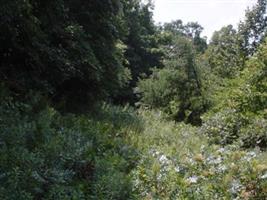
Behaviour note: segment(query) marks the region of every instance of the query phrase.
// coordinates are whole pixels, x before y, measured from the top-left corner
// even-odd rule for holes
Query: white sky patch
[[[214,31],[219,29],[223,26],[231,24],[235,26],[237,25],[239,21],[243,19],[245,14],[245,10],[255,4],[258,0],[154,0],[155,9],[154,10],[154,19],[156,23],[160,23],[169,22],[173,20],[181,19],[185,23],[192,21],[197,22],[204,27],[203,36],[206,36],[210,39]]]

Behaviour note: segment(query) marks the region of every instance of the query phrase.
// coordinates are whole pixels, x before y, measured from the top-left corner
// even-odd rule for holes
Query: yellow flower
[[[239,168],[239,166],[235,165],[237,164],[231,163],[230,167],[233,172],[238,172]]]
[[[204,160],[204,158],[202,154],[198,154],[194,157],[195,161],[199,162],[203,162]]]
[[[240,152],[234,152],[233,155],[233,160],[238,161],[236,160],[240,160],[245,154],[246,153],[242,151]]]
[[[214,172],[210,171],[203,171],[202,175],[205,177],[212,176],[214,175]]]
[[[255,171],[260,173],[266,171],[267,169],[267,165],[261,164],[259,164],[255,166]]]

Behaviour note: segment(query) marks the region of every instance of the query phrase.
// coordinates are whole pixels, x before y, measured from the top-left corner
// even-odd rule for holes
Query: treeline
[[[77,105],[91,105],[98,101],[110,99],[119,102],[131,101],[133,97],[132,92],[129,87],[134,87],[141,73],[148,73],[150,68],[154,66],[161,66],[161,53],[158,47],[157,29],[152,20],[151,4],[144,5],[137,1],[122,1],[118,0],[96,1],[65,1],[61,0],[55,1],[23,1],[17,0],[5,2],[1,7],[1,48],[1,81],[9,88],[17,94],[24,95],[30,90],[47,95],[53,103],[60,104],[59,108],[73,111],[78,109]]]
[[[200,116],[216,104],[216,97],[213,96],[220,88],[225,87],[226,82],[239,76],[246,66],[246,62],[254,55],[257,50],[259,45],[263,42],[266,35],[266,1],[259,1],[252,8],[247,10],[245,20],[239,23],[237,31],[231,24],[214,33],[208,46],[204,38],[199,37],[203,28],[196,23],[190,23],[184,26],[180,20],[162,25],[163,35],[167,35],[172,39],[167,45],[163,46],[165,54],[163,60],[164,68],[160,69],[154,69],[152,74],[149,78],[140,80],[138,87],[141,94],[141,102],[144,104],[154,108],[160,108],[167,112],[170,116],[177,121],[184,121],[196,125],[201,125],[201,120]]]
[[[153,3],[144,4],[139,1],[110,0],[106,1],[45,1],[24,1],[16,0],[3,3],[1,7],[1,48],[1,82],[17,95],[23,96],[30,91],[38,92],[47,97],[58,110],[76,112],[92,107],[98,102],[103,100],[119,104],[142,104],[154,108],[161,108],[177,121],[185,121],[195,124],[201,124],[200,115],[208,109],[211,103],[209,97],[210,81],[221,82],[220,79],[236,77],[244,67],[245,62],[256,50],[258,46],[264,39],[266,31],[266,1],[260,0],[251,10],[247,10],[245,20],[239,24],[238,31],[230,25],[214,33],[209,46],[205,38],[201,37],[202,27],[198,23],[192,22],[185,24],[180,20],[160,25],[155,25],[152,19]]]

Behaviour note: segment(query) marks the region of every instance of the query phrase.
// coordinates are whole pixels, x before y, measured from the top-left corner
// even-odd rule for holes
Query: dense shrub
[[[241,135],[241,141],[243,142],[243,146],[247,148],[252,147],[258,146],[259,147],[265,149],[267,148],[267,120],[265,119],[251,119],[251,123],[247,126],[242,128],[240,135]]]
[[[199,130],[200,134],[204,134],[208,135],[211,142],[214,143],[224,145],[230,144],[234,142],[239,138],[240,134],[240,131],[241,127],[247,122],[234,110],[224,110],[222,111],[217,113],[207,119],[200,128]]]
[[[143,153],[138,165],[132,172],[134,181],[134,187],[138,194],[138,199],[190,199],[194,200],[233,199],[267,199],[267,193],[266,186],[267,184],[267,172],[266,153],[262,153],[259,149],[247,150],[240,150],[239,145],[228,145],[225,147],[208,143],[209,138],[204,135],[199,134],[198,128],[187,125],[171,123],[163,119],[162,114],[142,112],[146,123],[146,128],[143,134],[139,135],[139,148],[141,148]]]
[[[225,111],[218,112],[207,119],[199,129],[199,134],[206,134],[209,138],[209,142],[222,145],[227,145],[237,143],[241,146],[246,148],[257,147],[264,149],[267,147],[266,145],[267,137],[266,120],[261,118],[255,118],[255,116],[250,117],[244,116],[240,113],[235,110],[223,110]]]
[[[142,130],[141,126],[135,118],[135,114],[125,109],[114,108],[114,113],[111,112],[111,108],[107,109],[103,108],[103,113],[109,112],[113,120],[96,120],[91,117],[70,115],[63,116],[47,105],[40,109],[39,101],[37,97],[35,102],[19,103],[8,97],[1,97],[0,116],[1,121],[0,128],[0,192],[0,199],[12,199],[93,199],[128,199],[132,198],[132,184],[128,174],[136,164],[140,154],[127,142],[126,137],[128,133],[127,123],[130,124],[132,119],[132,130]],[[116,114],[118,118],[117,122],[113,124],[116,120]]]

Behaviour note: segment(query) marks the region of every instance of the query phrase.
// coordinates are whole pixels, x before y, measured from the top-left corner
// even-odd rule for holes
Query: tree
[[[0,51],[0,73],[1,79],[10,88],[14,91],[20,94],[26,93],[30,90],[39,91],[46,94],[55,102],[66,102],[66,107],[73,107],[73,105],[88,105],[112,95],[126,84],[129,78],[129,71],[125,66],[124,51],[121,39],[125,33],[124,32],[125,27],[120,23],[122,20],[122,4],[120,0],[108,1],[76,1],[72,0],[66,1],[61,0],[49,1],[25,1],[13,0],[4,3],[0,8],[1,17],[0,28],[1,28],[0,39],[1,44]]]
[[[212,37],[211,41],[207,50],[204,56],[207,61],[209,66],[212,73],[214,73],[220,77],[225,78],[229,78],[233,77],[240,72],[243,67],[244,63],[244,57],[241,48],[239,47],[237,30],[236,31],[231,24],[227,26],[218,31],[215,31]]]
[[[176,20],[174,21],[173,21],[169,23],[164,23],[162,27],[162,29],[166,32],[170,32],[174,35],[185,36],[185,28],[183,24],[182,20]]]
[[[150,74],[153,67],[162,67],[162,59],[163,53],[159,47],[160,41],[160,37],[159,32],[154,24],[152,17],[152,13],[153,5],[149,2],[145,4],[138,0],[133,0],[131,1],[124,1],[123,5],[124,11],[124,17],[125,23],[127,27],[128,32],[122,41],[123,41],[126,46],[125,51],[125,57],[128,63],[127,64],[131,72],[132,78],[129,85],[121,90],[120,94],[114,96],[115,102],[121,103],[125,103],[125,102],[133,104],[137,101],[137,97],[134,93],[133,88],[135,88],[138,80],[141,76]]]
[[[161,29],[165,32],[168,32],[175,36],[184,36],[190,38],[193,42],[194,45],[197,52],[198,53],[204,53],[207,47],[206,38],[202,38],[201,36],[202,30],[203,32],[203,27],[196,22],[190,22],[184,25],[182,21],[183,20],[177,20],[169,23],[165,23]]]
[[[138,91],[141,95],[141,103],[154,108],[161,108],[173,116],[176,121],[185,121],[194,124],[201,124],[200,114],[204,109],[204,102],[201,93],[201,84],[195,60],[195,52],[193,43],[189,38],[180,36],[175,38],[173,44],[166,49],[168,57],[164,61],[164,68],[162,69],[153,70],[152,74],[149,78],[140,80],[138,84]]]
[[[185,31],[186,35],[192,38],[194,46],[195,46],[196,52],[201,53],[199,54],[204,53],[204,52],[207,48],[207,45],[206,38],[202,38],[201,36],[202,30],[203,32],[203,27],[196,22],[190,22],[185,25]]]
[[[252,55],[256,50],[260,43],[262,42],[266,35],[267,27],[267,20],[266,11],[267,1],[265,0],[258,0],[256,5],[246,11],[246,17],[244,22],[240,22],[239,27],[240,44],[246,56]]]

